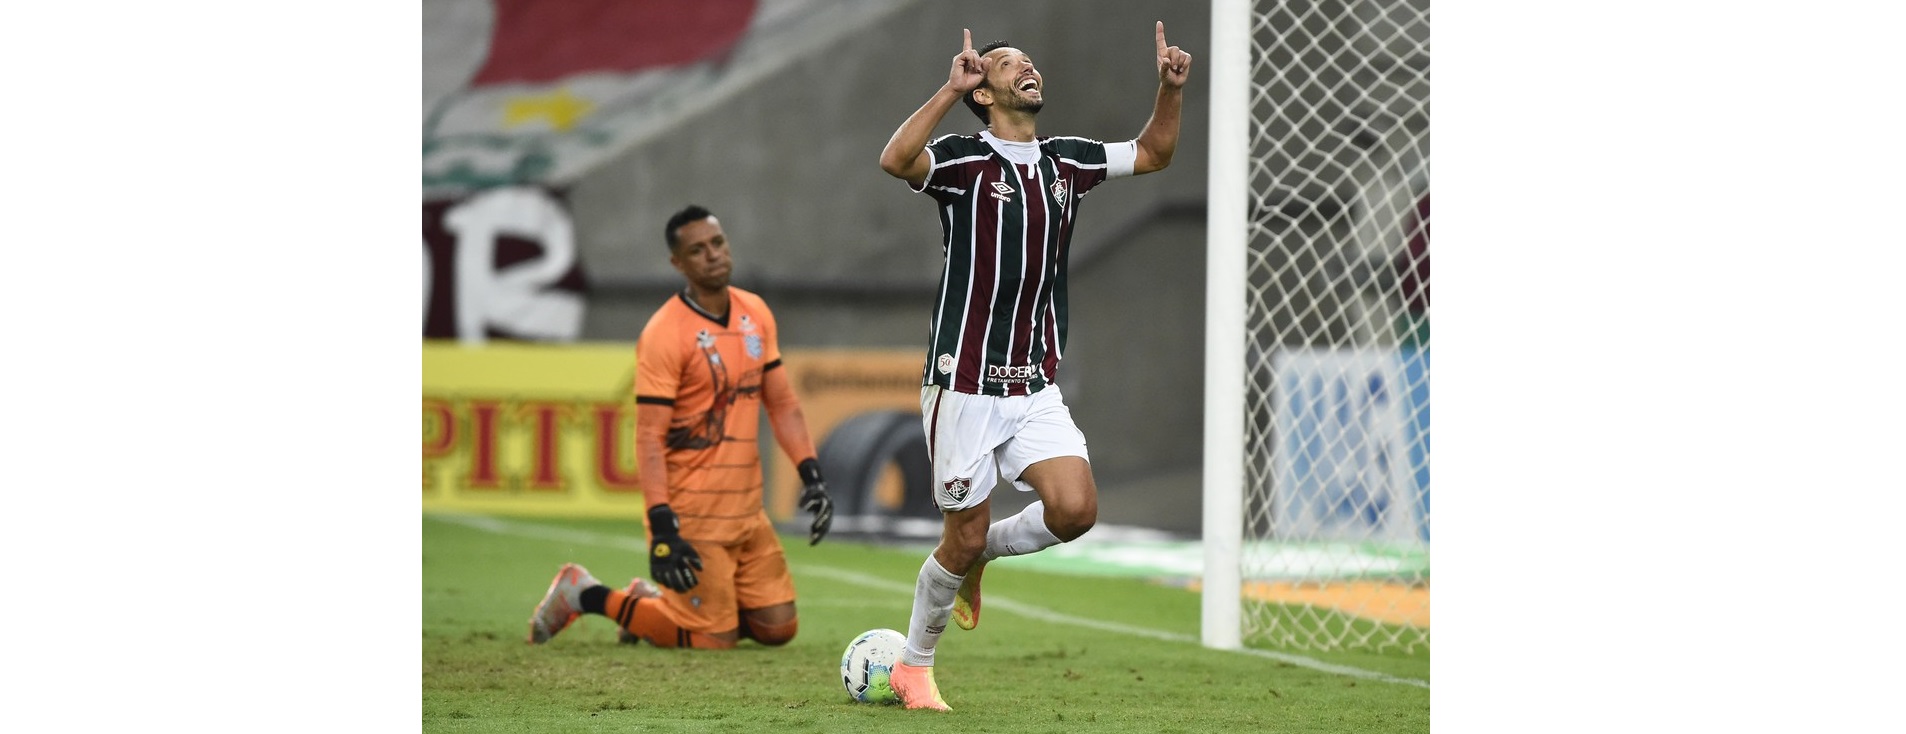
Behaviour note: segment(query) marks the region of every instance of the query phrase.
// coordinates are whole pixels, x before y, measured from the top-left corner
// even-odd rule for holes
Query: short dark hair
[[[963,100],[966,106],[985,124],[990,125],[990,117],[986,107],[976,102],[973,98],[973,92],[986,86],[986,81],[982,79],[980,86],[968,91]],[[991,51],[1013,45],[1007,40],[996,40],[975,51],[982,57]]]
[[[709,210],[699,205],[691,204],[671,216],[665,226],[665,240],[670,251],[674,251],[678,243],[678,229],[690,222],[706,219],[714,216]]]

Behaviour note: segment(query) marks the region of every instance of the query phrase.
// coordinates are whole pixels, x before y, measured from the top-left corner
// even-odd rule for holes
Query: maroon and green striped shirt
[[[943,231],[944,264],[932,319],[928,357],[922,381],[957,392],[1000,396],[1032,394],[1054,381],[1067,336],[1067,256],[1081,198],[1105,179],[1131,174],[1136,150],[1130,142],[1110,144],[1077,137],[1039,137],[1036,163],[1014,163],[993,146],[990,134],[942,136],[927,145],[932,168],[921,190],[936,200]]]

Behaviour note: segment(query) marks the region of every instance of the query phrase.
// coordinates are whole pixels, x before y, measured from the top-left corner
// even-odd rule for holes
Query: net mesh
[[[1304,649],[1428,649],[1429,51],[1429,2],[1296,1],[1254,3],[1250,54],[1245,465],[1242,637],[1249,644]]]

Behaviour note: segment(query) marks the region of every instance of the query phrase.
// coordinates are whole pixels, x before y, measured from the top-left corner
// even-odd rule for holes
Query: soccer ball
[[[859,635],[846,647],[841,659],[841,680],[846,691],[853,701],[868,703],[896,703],[900,700],[888,681],[892,667],[898,662],[900,654],[906,643],[906,636],[894,630],[882,628],[867,631]]]

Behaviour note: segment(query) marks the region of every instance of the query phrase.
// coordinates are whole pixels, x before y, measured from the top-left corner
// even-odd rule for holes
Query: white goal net
[[[1205,644],[1216,646],[1427,651],[1429,644],[1429,3],[1425,0],[1216,0],[1213,5],[1211,225],[1207,353]]]

